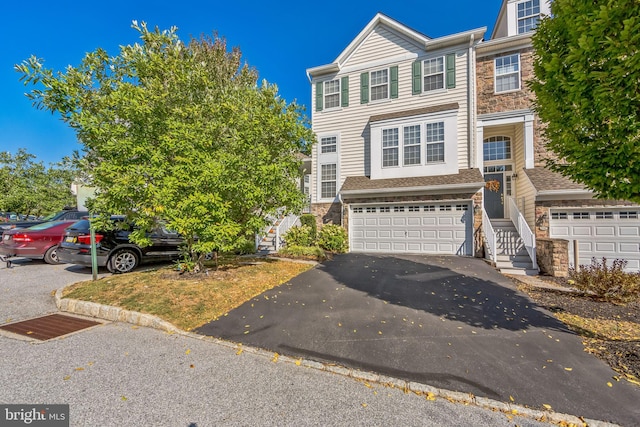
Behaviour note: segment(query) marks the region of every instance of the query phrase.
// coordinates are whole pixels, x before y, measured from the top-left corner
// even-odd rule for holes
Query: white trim
[[[534,115],[526,115],[524,123],[524,145],[525,169],[530,169],[534,168],[535,164],[534,141]]]
[[[512,53],[507,55],[497,56],[494,60],[494,94],[504,94],[508,93],[515,92],[522,90],[521,73],[521,58],[520,53]],[[497,62],[498,60],[507,58],[510,57],[517,57],[517,71],[508,72],[498,75],[498,67]],[[515,74],[517,74],[517,88],[513,89],[504,90],[498,91],[497,85],[498,77],[502,77],[511,76]]]
[[[474,183],[452,184],[408,187],[383,188],[379,189],[344,190],[339,192],[342,196],[365,195],[374,195],[379,194],[383,195],[412,193],[421,194],[430,193],[428,194],[451,193],[453,189],[455,192],[480,191],[485,185],[484,181],[480,182]]]
[[[385,68],[375,69],[367,72],[368,74],[368,103],[373,103],[382,102],[391,99],[391,71],[389,66]],[[372,73],[379,72],[382,71],[386,71],[386,83],[381,84],[377,84],[376,87],[380,87],[386,84],[387,88],[385,97],[374,100],[372,98],[372,92],[373,88],[372,79]]]
[[[421,59],[421,74],[422,94],[431,94],[443,92],[447,92],[446,71],[446,55],[437,55],[432,57]],[[442,64],[442,69],[440,72],[434,73],[427,75],[425,71],[425,62],[437,60],[441,58]],[[427,77],[441,75],[442,75],[442,87],[429,90],[426,89],[425,80]]]

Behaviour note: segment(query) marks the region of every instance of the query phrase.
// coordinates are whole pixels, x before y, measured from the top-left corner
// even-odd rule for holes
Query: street
[[[539,426],[547,424],[516,416],[510,421],[507,414],[439,399],[431,401],[415,394],[293,364],[280,362],[246,351],[239,354],[235,348],[185,336],[174,335],[121,323],[109,323],[47,342],[33,342],[4,333],[0,337],[0,403],[69,404],[71,426],[129,426],[140,425],[171,426],[254,425],[446,425]],[[56,311],[51,292],[61,286],[90,278],[90,270],[68,265],[51,266],[42,263],[17,260],[10,269],[0,265],[0,324],[9,323]]]

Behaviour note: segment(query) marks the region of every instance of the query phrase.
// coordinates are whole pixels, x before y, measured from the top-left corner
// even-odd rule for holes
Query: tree
[[[558,158],[549,162],[551,168],[591,189],[601,198],[622,199],[640,202],[640,3],[636,0],[608,0],[604,1],[554,0],[551,5],[552,16],[541,20],[533,37],[535,78],[529,83],[536,96],[535,109],[546,126],[544,133],[548,147]]]
[[[9,152],[0,152],[0,211],[8,211],[28,215],[41,215],[60,210],[66,206],[74,206],[76,202],[70,188],[75,174],[74,166],[69,158],[64,158],[61,162],[45,167],[43,163],[33,161],[36,157],[23,149],[19,149],[14,156]]]
[[[279,96],[277,87],[264,81],[258,86],[257,72],[241,62],[241,52],[237,47],[228,52],[225,40],[217,36],[192,39],[186,45],[178,38],[177,28],[148,30],[146,24],[134,21],[132,27],[139,32],[142,42],[121,47],[118,55],[111,57],[102,48],[86,54],[80,65],[58,73],[44,68],[39,59],[32,57],[16,67],[25,83],[39,85],[29,93],[37,107],[57,112],[73,128],[84,147],[85,171],[98,192],[88,206],[105,217],[109,213],[125,214],[138,227],[130,238],[138,244],[148,244],[146,234],[161,220],[185,237],[187,257],[199,270],[204,252],[232,249],[242,238],[266,225],[265,216],[285,207],[290,211],[301,211],[305,198],[298,189],[300,161],[295,157],[313,137],[300,107],[294,103],[288,104]]]

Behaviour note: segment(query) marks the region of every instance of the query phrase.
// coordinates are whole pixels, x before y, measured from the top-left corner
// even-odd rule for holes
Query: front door
[[[493,181],[497,181],[498,185],[492,186],[497,188],[489,189],[491,188],[485,188],[484,195],[484,204],[486,212],[489,218],[504,218],[504,173],[492,173],[490,174],[485,174],[485,182]]]

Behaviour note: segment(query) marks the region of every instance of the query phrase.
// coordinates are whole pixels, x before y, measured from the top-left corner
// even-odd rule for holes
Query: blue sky
[[[309,108],[311,90],[305,69],[332,62],[377,13],[381,12],[402,23],[431,37],[437,37],[486,26],[489,37],[501,4],[500,0],[477,1],[465,0],[452,1],[400,0],[391,1],[359,0],[313,2],[273,1],[165,1],[112,0],[107,2],[34,0],[26,3],[7,0],[0,8],[0,34],[4,43],[0,52],[0,151],[16,152],[18,148],[24,148],[46,164],[59,161],[81,147],[74,134],[56,115],[35,109],[24,95],[28,88],[19,81],[13,66],[32,55],[44,59],[45,66],[58,70],[77,65],[85,53],[102,47],[115,56],[119,46],[138,42],[138,33],[131,28],[131,20],[146,21],[149,27],[157,26],[164,30],[174,25],[179,28],[178,34],[182,40],[216,32],[227,39],[228,46],[240,46],[245,62],[259,70],[260,77],[278,85],[281,96],[290,102],[296,100]]]

